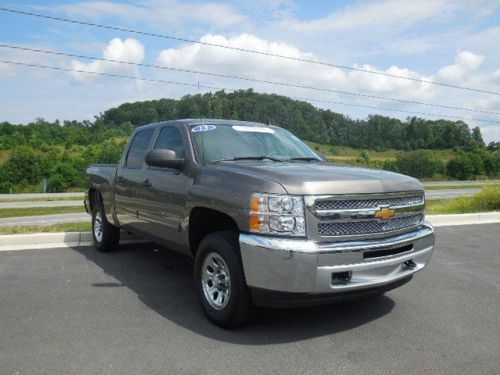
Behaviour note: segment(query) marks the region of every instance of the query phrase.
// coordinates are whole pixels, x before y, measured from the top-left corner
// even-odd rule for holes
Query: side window
[[[148,129],[139,132],[135,135],[127,155],[126,164],[127,168],[142,168],[143,163],[148,146],[154,131],[153,129]]]
[[[185,152],[183,139],[179,129],[171,126],[167,126],[162,129],[159,134],[155,144],[154,149],[169,149],[175,152],[177,158],[181,159],[185,159]]]

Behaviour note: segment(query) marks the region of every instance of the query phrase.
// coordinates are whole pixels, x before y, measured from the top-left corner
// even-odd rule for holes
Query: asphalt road
[[[58,214],[31,216],[4,218],[0,218],[0,227],[15,226],[34,226],[58,224],[72,222],[80,222],[89,220],[89,216],[85,213],[74,213],[70,214]],[[0,209],[11,208],[48,207],[78,206],[83,204],[82,201],[40,201],[36,202],[0,202]],[[469,188],[471,189],[455,189],[431,190],[425,192],[427,200],[445,199],[456,198],[462,196],[472,196],[481,190],[479,189]]]
[[[50,207],[73,207],[84,206],[83,199],[81,200],[70,200],[48,201],[14,202],[0,202],[0,209],[21,208],[27,208]]]
[[[482,190],[478,188],[468,188],[466,189],[451,189],[429,190],[425,191],[425,196],[427,200],[450,199],[467,196],[472,196],[476,194]]]
[[[59,201],[49,201],[15,202],[0,202],[0,209],[9,208],[23,208],[46,207],[72,207],[83,206],[83,199],[79,200]],[[451,189],[431,190],[425,191],[426,199],[430,200],[437,199],[448,199],[463,196],[471,196],[479,192],[482,189],[476,188],[468,188],[466,189]]]
[[[252,324],[235,331],[226,331],[212,325],[203,316],[194,293],[190,260],[177,254],[150,246],[128,246],[115,253],[101,254],[91,248],[32,250],[0,252],[0,374],[276,374],[500,374],[500,237],[499,224],[441,228],[437,230],[437,248],[430,266],[419,274],[408,284],[381,297],[318,308],[275,310],[267,310]]]
[[[50,199],[65,198],[72,197],[76,199],[84,197],[84,192],[71,192],[69,193],[38,193],[16,194],[0,194],[0,200],[21,200],[30,199]]]
[[[28,216],[5,218],[0,218],[0,227],[17,226],[29,226],[48,225],[66,223],[88,221],[90,220],[90,216],[84,212],[78,213],[58,214],[48,215],[32,216]]]

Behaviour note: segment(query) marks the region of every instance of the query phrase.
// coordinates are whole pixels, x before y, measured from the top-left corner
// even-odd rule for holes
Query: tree
[[[484,169],[485,173],[490,177],[494,177],[498,175],[500,172],[500,153],[484,153],[483,159]]]
[[[419,150],[398,154],[394,166],[397,171],[414,177],[421,178],[427,177],[430,178],[436,174],[444,172],[444,163],[440,160],[436,159],[429,151],[420,150]]]
[[[11,193],[11,189],[12,190],[14,186],[13,185],[10,181],[1,181],[0,184],[0,193],[5,194]],[[0,167],[0,175],[2,171]]]
[[[42,177],[39,162],[39,158],[35,152],[31,148],[24,146],[15,149],[9,158],[2,167],[2,179],[13,184],[18,184],[25,178],[29,184],[35,184],[39,182]]]
[[[467,180],[472,178],[476,169],[474,162],[466,153],[458,152],[455,157],[449,160],[446,167],[448,176],[456,178],[462,180]]]
[[[481,132],[479,127],[476,127],[472,129],[472,138],[476,144],[478,146],[484,148],[485,144],[482,137]]]
[[[465,156],[461,156],[449,165],[449,172],[460,177],[482,174],[493,176],[498,174],[500,142],[491,142],[486,150],[479,127],[471,129],[463,121],[431,120],[413,117],[402,120],[373,114],[364,119],[356,120],[335,111],[316,108],[309,103],[274,94],[261,94],[249,89],[230,92],[219,91],[195,95],[187,95],[178,100],[172,99],[163,99],[123,104],[107,110],[95,117],[94,121],[59,121],[49,122],[41,117],[27,124],[0,123],[0,165],[0,182],[3,189],[28,190],[45,178],[52,178],[53,187],[59,189],[74,186],[83,186],[86,166],[91,163],[114,163],[118,161],[129,136],[136,127],[155,121],[198,117],[235,119],[275,124],[286,128],[302,139],[334,146],[337,154],[342,150],[338,145],[378,151],[390,148],[408,151],[419,149],[443,149],[454,148],[458,152],[466,152],[468,161],[462,160]],[[366,150],[355,162],[365,165],[399,171],[421,178],[443,173],[447,169],[442,161],[436,159],[432,154],[411,153],[407,156],[401,155],[394,161],[383,162],[370,158]]]
[[[53,174],[48,180],[47,186],[49,192],[63,192],[67,190],[69,186],[69,185],[64,177],[58,174]]]
[[[488,150],[494,152],[498,150],[500,150],[500,142],[490,142],[487,147]]]

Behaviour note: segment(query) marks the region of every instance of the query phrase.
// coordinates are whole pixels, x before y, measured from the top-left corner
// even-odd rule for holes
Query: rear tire
[[[94,208],[92,216],[92,233],[94,241],[94,244],[98,251],[103,252],[110,252],[115,250],[118,248],[120,236],[120,229],[114,226],[107,221],[104,209],[102,203],[97,203]]]
[[[196,253],[194,268],[194,278],[197,294],[205,314],[214,324],[224,328],[234,328],[247,322],[253,315],[253,308],[250,293],[245,280],[237,235],[233,232],[222,231],[207,235],[201,242]]]

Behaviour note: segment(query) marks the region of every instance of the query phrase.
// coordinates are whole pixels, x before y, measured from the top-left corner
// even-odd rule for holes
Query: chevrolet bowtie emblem
[[[395,215],[395,211],[387,207],[382,207],[384,208],[380,208],[380,210],[376,212],[375,217],[378,218],[385,220],[387,220],[394,216]]]

